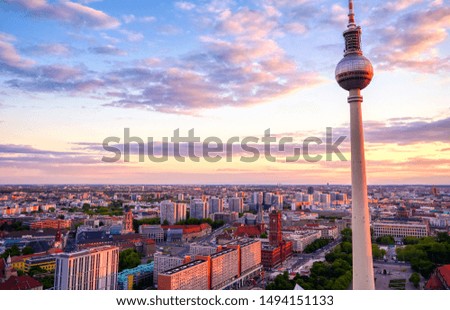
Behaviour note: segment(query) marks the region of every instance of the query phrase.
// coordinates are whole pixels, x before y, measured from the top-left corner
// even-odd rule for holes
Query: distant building
[[[236,221],[239,217],[239,214],[236,212],[217,212],[219,213],[214,213],[213,218],[214,216],[214,221],[223,221],[226,223],[232,223]]]
[[[209,201],[209,212],[212,213],[216,213],[223,212],[223,199],[214,197],[212,197]]]
[[[77,252],[58,254],[56,261],[56,265],[54,285],[54,290],[115,290],[117,287],[117,279],[119,260],[119,248],[114,246],[103,246],[96,248]]]
[[[164,241],[164,231],[161,227],[161,225],[148,225],[144,224],[139,226],[139,234],[140,234],[154,240],[158,243]]]
[[[383,236],[390,235],[395,238],[414,237],[419,237],[417,238],[425,237],[430,235],[430,231],[428,223],[399,222],[384,222],[380,221],[378,222],[373,222],[372,226],[374,233],[375,238]]]
[[[30,223],[30,228],[31,230],[50,229],[48,228],[55,229],[70,229],[72,221],[71,220],[53,219],[44,219],[46,220],[41,220],[35,221]]]
[[[275,205],[278,210],[282,210],[283,208],[283,196],[281,195],[273,195],[273,196],[272,200],[274,205]]]
[[[232,212],[243,213],[244,209],[243,202],[243,198],[237,197],[233,197],[228,199],[228,204],[230,212]]]
[[[207,223],[203,223],[199,225],[163,225],[161,226],[164,231],[166,236],[169,237],[173,241],[189,242],[197,238],[206,236],[210,234],[212,230],[211,226]]]
[[[305,226],[301,227],[296,227],[296,231],[300,231],[304,230],[309,231],[313,230],[314,231],[319,231],[321,234],[320,238],[335,239],[339,237],[339,230],[337,226],[327,226],[316,224],[306,224]]]
[[[130,209],[126,209],[125,212],[123,224],[123,228],[122,233],[126,234],[128,233],[132,233],[134,232],[133,225],[133,217],[132,210]]]
[[[267,192],[264,195],[264,205],[269,206],[273,205],[272,204],[272,199],[273,193]]]
[[[172,225],[178,222],[186,219],[187,204],[183,203],[176,203],[169,200],[165,200],[167,201],[162,201],[160,205],[160,214],[161,224],[163,224],[165,220],[166,221],[171,225]]]
[[[262,233],[262,232],[259,225],[243,225],[245,226],[240,226],[235,230],[234,235],[236,237],[242,237],[259,238]]]
[[[321,232],[316,230],[316,231],[312,230],[314,231],[297,231],[294,233],[290,234],[286,236],[286,240],[288,240],[292,242],[293,246],[293,251],[296,252],[303,252],[306,247],[307,246],[316,240],[320,238],[321,238]]]
[[[209,214],[209,207],[207,202],[206,202],[201,199],[195,199],[191,201],[190,206],[190,218],[194,218],[199,219],[208,218]]]
[[[252,197],[252,201],[256,206],[264,204],[263,203],[263,193],[261,192],[254,192]]]

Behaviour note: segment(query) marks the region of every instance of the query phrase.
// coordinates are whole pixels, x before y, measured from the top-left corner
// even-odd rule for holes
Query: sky
[[[343,56],[344,41],[342,36],[347,24],[347,0],[203,0],[199,1],[97,0],[2,0],[0,6],[0,184],[130,183],[135,184],[350,184],[349,117],[348,94],[334,80],[334,68]],[[366,144],[367,177],[369,184],[450,184],[450,2],[442,0],[356,1],[355,5],[356,21],[363,29],[363,50],[374,66],[375,75],[371,84],[364,91],[363,115]],[[129,163],[123,157],[126,127],[131,136],[142,139],[147,149],[149,137],[154,140],[154,155],[161,155],[163,137],[167,137],[170,143],[176,129],[184,137],[192,128],[201,142],[212,136],[226,143],[232,137],[242,140],[253,136],[249,144],[260,151],[265,150],[261,140],[267,129],[278,141],[283,137],[293,138],[284,151],[272,144],[273,160],[261,156],[253,162],[242,162],[253,155],[234,144],[232,156],[226,157],[224,151],[215,152],[223,158],[216,162],[184,160],[174,157],[173,144],[169,143],[168,159],[163,162],[155,162],[146,157],[140,162],[136,144],[132,144]],[[334,154],[326,161],[326,146],[312,144],[310,151],[313,156],[322,156],[322,160],[311,162],[302,157],[295,161],[286,160],[293,148],[313,136],[325,141],[326,128],[332,128],[334,142],[342,136],[344,141],[339,146],[343,159]],[[122,156],[116,162],[104,162],[114,154],[101,145],[109,137],[115,137],[107,144],[118,149]],[[201,155],[203,147],[195,144],[196,155]],[[181,149],[186,155],[187,145],[182,143]]]

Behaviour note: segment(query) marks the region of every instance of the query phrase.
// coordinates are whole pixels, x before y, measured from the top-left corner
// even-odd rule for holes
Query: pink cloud
[[[438,51],[437,46],[445,41],[448,36],[447,32],[450,27],[450,7],[434,7],[425,11],[416,11],[408,13],[400,17],[393,23],[380,30],[381,40],[382,44],[370,51],[375,57],[376,62],[380,68],[390,70],[396,68],[409,68],[418,71],[432,73],[442,70],[448,70],[450,67],[450,58],[440,56]]]
[[[95,28],[114,28],[120,25],[119,21],[101,11],[82,5],[82,4],[69,1],[63,1],[56,3],[49,3],[45,0],[5,0],[6,2],[17,6],[38,16],[57,20],[79,26],[85,26]]]
[[[35,63],[31,60],[25,59],[20,56],[14,46],[11,42],[16,40],[13,36],[4,33],[0,33],[0,64],[3,63],[10,67],[15,68],[27,68],[33,65]]]

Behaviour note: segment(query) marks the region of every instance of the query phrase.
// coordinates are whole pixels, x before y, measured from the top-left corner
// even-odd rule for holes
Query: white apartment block
[[[117,279],[119,260],[119,248],[114,246],[103,246],[77,252],[60,254],[56,256],[56,262],[54,286],[54,290],[115,290],[117,285]]]

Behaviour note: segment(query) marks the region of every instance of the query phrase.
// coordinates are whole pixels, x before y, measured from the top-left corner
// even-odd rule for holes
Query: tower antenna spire
[[[356,26],[355,21],[354,15],[355,17],[353,6],[353,0],[349,0],[349,12],[348,16],[349,18],[349,22],[348,27],[352,27]]]

